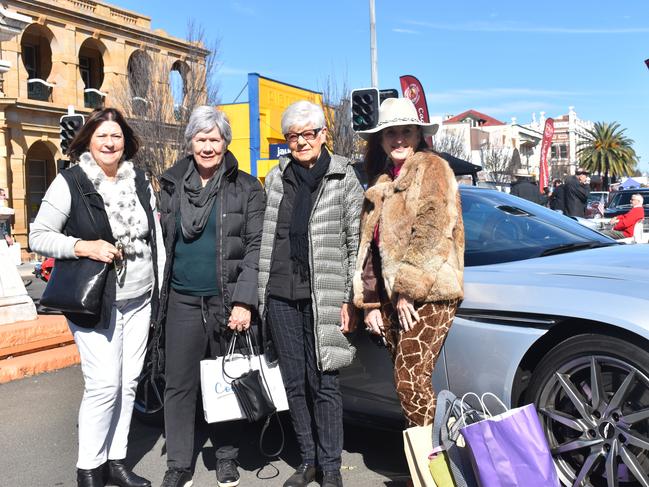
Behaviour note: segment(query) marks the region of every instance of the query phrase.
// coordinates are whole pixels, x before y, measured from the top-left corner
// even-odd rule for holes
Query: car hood
[[[644,270],[649,269],[649,245],[641,244],[634,245],[614,245],[606,247],[568,252],[556,255],[506,263],[468,268],[470,273],[474,270],[478,272],[493,272],[543,276],[569,276],[628,281],[640,283],[649,283],[649,274]]]
[[[643,244],[615,245],[608,247],[570,252],[562,254],[514,262],[465,268],[464,280],[465,297],[461,305],[462,310],[480,310],[497,314],[501,312],[570,317],[604,323],[633,331],[649,339],[649,296],[647,289],[649,282],[649,245]]]

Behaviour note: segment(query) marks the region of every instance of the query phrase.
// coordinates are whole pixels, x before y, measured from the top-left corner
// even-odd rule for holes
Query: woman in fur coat
[[[368,141],[365,163],[369,183],[361,221],[361,233],[354,284],[354,303],[364,310],[364,323],[370,332],[384,336],[393,358],[396,389],[409,426],[423,426],[433,423],[435,408],[435,396],[432,387],[432,373],[439,353],[463,295],[463,269],[464,235],[459,194],[454,174],[447,163],[428,149],[423,137],[435,134],[438,126],[421,122],[410,99],[388,98],[380,105],[378,126],[360,134]]]

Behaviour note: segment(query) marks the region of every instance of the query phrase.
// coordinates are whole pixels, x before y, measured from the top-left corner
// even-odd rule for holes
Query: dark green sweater
[[[174,260],[172,272],[171,287],[179,293],[195,296],[214,296],[219,294],[217,282],[216,247],[217,229],[215,205],[213,207],[205,227],[199,237],[193,240],[186,240],[182,233],[179,213],[176,225],[177,237],[174,252]]]

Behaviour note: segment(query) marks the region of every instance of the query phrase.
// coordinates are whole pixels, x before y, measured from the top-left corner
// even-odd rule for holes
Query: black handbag
[[[251,369],[239,377],[235,378],[227,374],[224,360],[223,373],[230,379],[232,379],[231,386],[243,413],[249,422],[256,422],[276,412],[275,406],[265,385],[260,371]],[[251,342],[250,333],[244,331],[245,341],[248,346],[250,357],[254,356],[254,350]],[[230,342],[227,355],[230,356],[234,351],[236,340],[240,335],[235,332]]]
[[[273,401],[269,393],[269,389],[261,367],[257,370],[250,368],[250,370],[237,378],[234,378],[227,374],[224,360],[223,367],[223,372],[225,376],[232,380],[231,385],[233,391],[243,413],[249,422],[254,422],[265,419],[259,438],[259,448],[261,453],[269,459],[280,455],[284,446],[284,430]],[[265,436],[273,416],[276,417],[279,425],[281,438],[280,445],[275,452],[267,452],[263,445]],[[249,358],[255,355],[251,339],[252,332],[248,330],[243,332],[245,336],[245,342],[248,346]],[[228,348],[226,358],[234,353],[235,345],[240,333],[234,332]],[[257,355],[258,359],[262,360],[261,355]]]
[[[77,259],[57,259],[45,289],[39,303],[48,308],[67,313],[86,315],[99,316],[101,312],[103,297],[109,270],[109,264],[87,258]],[[97,232],[97,226],[84,193],[76,176],[73,177],[88,212],[92,226]]]

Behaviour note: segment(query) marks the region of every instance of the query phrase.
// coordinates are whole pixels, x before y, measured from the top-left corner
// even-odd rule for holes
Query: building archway
[[[54,41],[54,37],[51,31],[44,26],[37,24],[31,24],[25,30],[22,35],[20,43],[22,64],[27,73],[28,82],[27,89],[28,98],[44,101],[49,101],[51,97],[52,84],[47,83],[47,79],[50,75],[52,71],[52,44]]]
[[[27,213],[27,225],[31,224],[34,220],[37,214],[46,191],[56,175],[57,174],[54,153],[51,147],[47,143],[40,141],[36,141],[29,149],[26,154],[25,161],[26,188],[25,195],[25,202]]]
[[[104,57],[106,53],[106,48],[101,42],[93,38],[88,38],[81,44],[78,56],[80,76],[84,84],[84,106],[87,108],[102,108],[104,104],[104,96],[101,90],[104,80]]]

